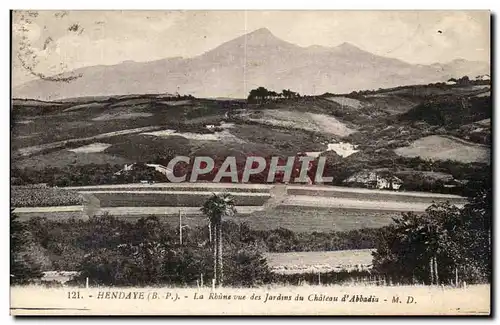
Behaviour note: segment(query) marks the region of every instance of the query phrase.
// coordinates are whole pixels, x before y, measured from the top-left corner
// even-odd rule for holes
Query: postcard
[[[11,56],[10,163],[10,315],[351,315],[491,315],[492,256],[491,252],[492,222],[490,11],[416,11],[156,10],[146,11],[12,10],[11,15]]]

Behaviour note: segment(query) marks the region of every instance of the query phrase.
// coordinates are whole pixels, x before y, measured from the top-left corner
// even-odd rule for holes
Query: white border
[[[7,157],[10,150],[9,136],[10,84],[10,63],[9,59],[10,47],[9,39],[10,35],[9,16],[9,9],[120,9],[124,10],[139,9],[252,9],[269,9],[292,10],[303,9],[307,10],[320,9],[382,10],[393,9],[405,10],[426,9],[451,9],[455,10],[474,9],[489,9],[498,14],[498,1],[489,0],[461,1],[430,1],[426,0],[414,1],[362,1],[358,0],[340,1],[309,0],[305,1],[290,0],[281,2],[265,0],[241,1],[200,1],[184,0],[173,3],[149,0],[108,2],[92,0],[77,2],[46,0],[42,2],[30,0],[28,1],[18,0],[16,1],[3,1],[1,5],[0,22],[2,29],[0,36],[2,48],[1,52],[1,78],[2,82],[1,95],[3,106],[1,110],[1,120],[3,124],[0,140],[1,145],[0,150],[4,157],[1,161],[1,198],[0,203],[3,210],[2,223],[4,233],[2,237],[2,245],[0,259],[2,267],[0,272],[1,294],[1,323],[6,324],[14,322],[13,318],[9,316],[9,286],[8,261],[9,257],[8,244],[9,219],[7,215],[9,204],[9,177],[8,172],[10,163]],[[188,322],[220,322],[222,319],[195,319]],[[274,323],[280,321],[290,321],[275,319],[254,319],[254,321]],[[103,322],[103,319],[94,319],[90,318],[82,321],[94,324]],[[157,319],[158,322],[174,322],[181,321],[185,322],[189,320]],[[498,239],[495,239],[495,262],[498,257]],[[498,234],[500,220],[495,218],[495,234]],[[424,319],[426,323],[439,322],[439,319]],[[131,321],[139,323],[144,320],[136,320],[117,319],[115,321]],[[497,35],[498,21],[496,20],[493,36]],[[496,139],[494,139],[494,153],[498,152]],[[399,319],[381,319],[381,321],[402,321]],[[495,276],[495,292],[499,280],[498,276]],[[49,323],[55,322],[53,318],[42,321]],[[422,321],[414,319],[405,319],[404,322],[411,321]],[[498,180],[498,172],[494,180],[495,185]],[[331,322],[332,319],[315,320]],[[307,323],[310,319],[298,319]],[[377,321],[377,319],[369,319],[368,322]],[[65,322],[70,319],[62,319],[60,321]],[[226,321],[233,321],[236,319],[229,319]],[[342,321],[335,318],[335,322]],[[496,108],[496,100],[493,107]],[[496,200],[500,197],[495,195]],[[494,89],[496,94],[496,83]],[[496,59],[492,55],[492,60]]]

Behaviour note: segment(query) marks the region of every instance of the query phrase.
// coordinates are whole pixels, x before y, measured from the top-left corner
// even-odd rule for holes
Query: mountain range
[[[396,59],[375,55],[348,43],[333,47],[316,46],[301,47],[277,38],[268,29],[262,28],[234,39],[200,55],[190,58],[176,57],[147,62],[126,61],[115,65],[100,65],[81,68],[68,73],[82,76],[70,82],[58,82],[36,79],[13,88],[13,97],[52,100],[77,97],[157,93],[171,93],[190,94],[196,97],[223,97],[244,98],[251,89],[261,86],[278,91],[289,88],[302,94],[343,93],[352,91],[445,81],[452,77],[467,75],[472,78],[478,75],[490,73],[490,65],[485,62],[458,59],[445,64],[439,63],[428,65],[412,64]]]

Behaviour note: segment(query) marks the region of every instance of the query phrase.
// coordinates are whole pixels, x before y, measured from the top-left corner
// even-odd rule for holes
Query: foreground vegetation
[[[32,218],[27,224],[19,223],[13,215],[11,238],[16,248],[11,257],[12,283],[24,283],[32,278],[39,278],[41,265],[47,270],[73,270],[81,273],[73,282],[82,284],[87,277],[93,284],[126,286],[165,285],[192,285],[203,276],[207,279],[213,278],[214,265],[223,261],[224,284],[231,286],[254,286],[269,283],[298,283],[317,279],[316,275],[278,275],[271,272],[264,256],[264,252],[280,252],[375,248],[372,273],[324,274],[324,283],[333,283],[353,277],[364,277],[376,274],[388,281],[399,283],[419,283],[436,284],[463,281],[470,283],[491,281],[491,220],[492,212],[491,179],[478,183],[467,205],[461,209],[448,204],[431,205],[424,215],[404,214],[387,227],[346,232],[316,233],[295,233],[286,229],[278,229],[267,231],[256,231],[243,224],[239,224],[226,220],[217,225],[217,236],[207,225],[192,229],[184,228],[180,234],[177,227],[172,228],[155,217],[142,218],[134,223],[111,217],[92,218],[88,221],[78,220],[59,222]],[[214,250],[215,240],[224,250]],[[216,259],[220,262],[214,263],[214,251],[218,251]]]

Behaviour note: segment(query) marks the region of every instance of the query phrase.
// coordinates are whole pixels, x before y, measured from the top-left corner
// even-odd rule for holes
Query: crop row
[[[297,188],[287,188],[287,195],[302,195],[314,197],[350,198],[354,199],[374,201],[382,201],[415,202],[432,204],[434,202],[443,202],[448,201],[455,204],[463,204],[465,200],[461,197],[455,197],[451,196],[447,197],[429,196],[418,196],[410,194],[406,195],[402,194],[395,195],[393,192],[380,190],[379,192],[373,191],[370,193],[360,193],[349,191],[340,191],[307,189]]]
[[[268,193],[270,188],[262,187],[253,187],[231,186],[233,184],[227,184],[227,186],[198,186],[194,183],[193,186],[179,186],[166,184],[164,185],[155,184],[149,185],[143,185],[131,184],[129,185],[96,186],[76,188],[71,188],[80,191],[90,192],[95,191],[181,191],[196,192],[200,191],[213,192],[247,193]]]
[[[11,189],[11,206],[16,207],[32,207],[55,206],[79,205],[83,203],[83,197],[77,192],[57,188],[26,186],[13,186]]]
[[[205,201],[209,198],[211,194],[205,192],[201,193],[177,193],[173,194],[168,192],[150,192],[146,193],[136,192],[132,193],[128,192],[101,192],[93,194],[99,199],[101,207],[125,207],[129,206],[142,207],[167,206],[192,207],[202,206]],[[262,206],[270,197],[270,195],[263,194],[255,195],[246,195],[235,195],[234,197],[236,205],[245,206]]]

